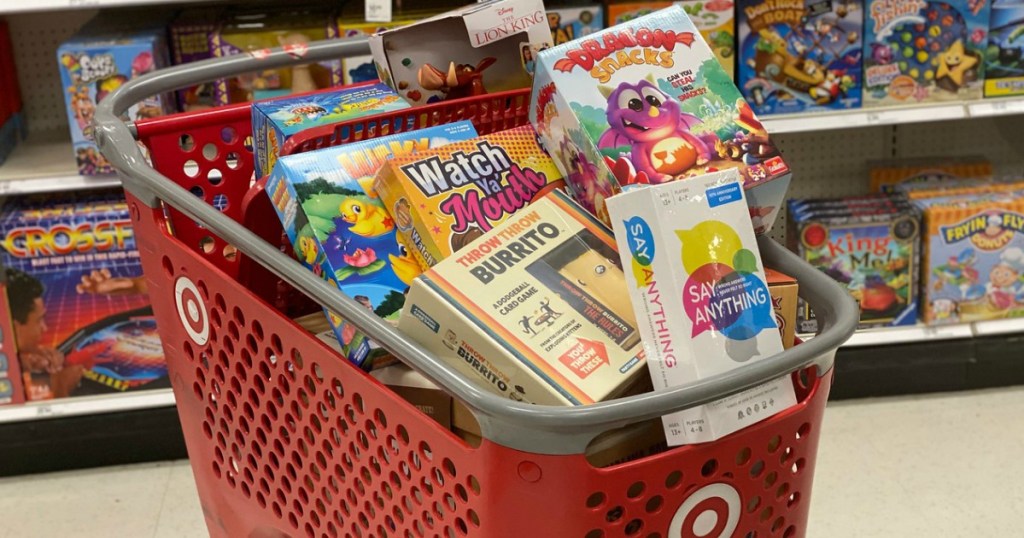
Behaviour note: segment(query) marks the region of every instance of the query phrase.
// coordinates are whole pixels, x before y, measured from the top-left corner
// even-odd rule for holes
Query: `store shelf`
[[[0,5],[0,14],[47,11],[75,9],[96,9],[113,7],[147,5],[164,5],[207,2],[212,0],[1,0]]]
[[[76,190],[91,188],[119,186],[120,182],[116,175],[85,177],[78,175],[67,132],[32,134],[27,141],[20,143],[4,164],[0,166],[0,195],[5,195]]]
[[[1024,318],[1009,319],[935,326],[927,326],[923,324],[912,326],[859,330],[842,347],[847,348],[906,344],[949,340],[966,339],[977,337],[996,336],[1015,334],[1024,334]],[[798,335],[804,340],[811,339],[813,334]]]
[[[1007,98],[968,102],[958,102],[939,104],[931,104],[822,113],[782,115],[764,117],[764,124],[770,133],[791,133],[913,123],[923,123],[937,121],[1019,114],[1024,114],[1024,98]]]
[[[172,389],[155,389],[144,391],[109,395],[87,396],[0,406],[0,424],[4,423],[79,416],[157,408],[171,406],[175,403]]]
[[[1020,334],[1024,335],[1024,318],[1017,318],[1013,319],[998,320],[982,322],[978,322],[974,324],[974,335],[980,337],[1005,335],[1010,334]]]

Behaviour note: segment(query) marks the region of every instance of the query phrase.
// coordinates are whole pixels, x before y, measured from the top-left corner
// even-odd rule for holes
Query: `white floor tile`
[[[1017,514],[1024,505],[1024,432],[1018,415],[1024,408],[1024,387],[975,392],[831,403],[822,432],[808,537],[815,538],[893,538],[936,536],[947,538],[1020,536]],[[0,479],[0,514],[4,514],[0,538],[111,537],[199,538],[207,535],[188,461],[180,461]]]

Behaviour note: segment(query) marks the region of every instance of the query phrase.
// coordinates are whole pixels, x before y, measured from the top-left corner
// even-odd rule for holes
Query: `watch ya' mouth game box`
[[[742,178],[757,233],[769,230],[782,203],[792,173],[763,126],[700,35],[699,30],[680,7],[671,7],[540,53],[529,116],[548,151],[554,157],[579,203],[608,223],[604,200],[624,189],[640,185],[662,183],[720,170],[736,168]]]
[[[389,160],[379,171],[373,186],[395,219],[397,228],[420,253],[427,266],[432,266],[454,253],[548,192],[563,187],[564,183],[557,167],[539,145],[533,127],[523,126],[498,132]]]

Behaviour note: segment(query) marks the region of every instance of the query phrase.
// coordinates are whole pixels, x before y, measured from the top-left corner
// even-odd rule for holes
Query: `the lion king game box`
[[[555,159],[578,201],[608,223],[604,200],[627,187],[671,181],[735,167],[742,177],[756,232],[762,233],[770,229],[784,197],[792,173],[765,129],[682,8],[675,5],[581,39],[540,52],[529,116],[548,151]]]
[[[861,106],[862,72],[862,39],[863,17],[862,5],[859,1],[805,0],[739,0],[737,7],[737,37],[739,44],[738,86],[758,114],[797,113],[808,111],[857,108]]]
[[[135,243],[128,206],[120,193],[17,197],[10,199],[0,215],[2,258],[17,354],[7,359],[19,361],[28,400],[106,393],[168,386],[166,365]]]
[[[384,319],[394,322],[401,311],[408,287],[421,270],[422,262],[396,231],[394,220],[372,188],[372,181],[376,172],[387,160],[474,137],[477,133],[469,121],[454,123],[381,137],[321,150],[285,156],[278,160],[268,180],[267,191],[299,260],[310,269]],[[345,354],[353,362],[360,365],[373,358],[373,346],[350,325],[328,312],[328,317]]]
[[[488,389],[513,400],[550,405],[582,405],[613,398],[629,388],[645,374],[643,350],[612,232],[563,194],[555,190],[511,217],[413,281],[398,329]]]
[[[865,0],[864,106],[883,106],[926,101],[949,101],[981,98],[985,67],[983,55],[987,42],[991,0],[959,0],[937,1],[913,0]]]
[[[392,159],[380,169],[373,186],[394,218],[397,228],[420,253],[427,266],[433,266],[551,190],[562,187],[564,183],[557,167],[539,145],[532,127],[525,125],[518,127]]]

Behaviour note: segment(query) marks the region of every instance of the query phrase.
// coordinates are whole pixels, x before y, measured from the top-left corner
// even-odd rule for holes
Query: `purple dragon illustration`
[[[598,148],[603,149],[631,146],[630,159],[638,175],[642,172],[654,183],[661,183],[672,179],[693,167],[705,164],[715,157],[715,137],[709,135],[705,138],[692,133],[691,129],[701,123],[700,118],[681,111],[678,101],[665,95],[649,77],[636,84],[624,82],[614,89],[602,86],[601,90],[607,99],[607,118],[610,128],[603,133],[598,142]]]

